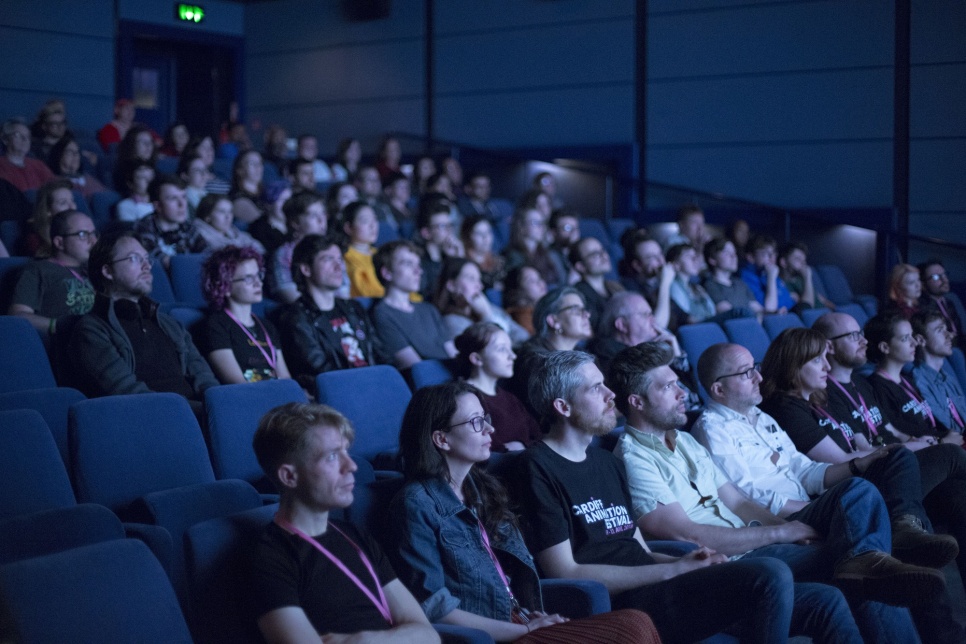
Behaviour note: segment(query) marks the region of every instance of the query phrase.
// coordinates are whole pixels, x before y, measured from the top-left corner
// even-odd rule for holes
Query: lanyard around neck
[[[862,416],[870,432],[870,437],[876,437],[878,433],[875,427],[875,423],[871,419],[871,412],[860,392],[856,387],[855,391],[858,398],[858,402],[852,397],[843,385],[838,382],[835,378],[830,378],[831,382],[844,394],[851,404]]]
[[[343,532],[330,522],[329,526],[344,537],[355,550],[374,581],[378,594],[378,598],[362,582],[341,560],[310,536],[276,514],[274,520],[276,524],[307,542],[327,558],[346,575],[373,604],[388,623],[394,625],[389,605],[374,569],[370,561],[361,548]]]
[[[842,435],[850,449],[850,453],[857,451],[854,443],[845,430],[841,423],[837,422],[828,412],[818,405],[812,403],[811,407],[814,411],[825,418],[831,423],[832,427],[838,430]]]
[[[514,607],[518,607],[519,605],[510,587],[509,581],[504,572],[501,565],[492,548],[486,531],[481,521],[477,517],[477,522],[485,549],[493,562],[497,572],[509,596],[511,603]]]
[[[900,374],[900,386],[912,400],[921,405],[925,413],[928,417],[932,427],[936,429],[936,420],[927,401],[919,398],[911,384],[904,378]]]
[[[84,283],[87,283],[87,280],[80,274],[76,270],[53,258],[49,258],[49,261],[69,271],[72,276],[76,279]]]
[[[274,346],[267,330],[258,317],[252,314],[253,319],[257,322],[265,336],[270,352],[266,352],[257,339],[248,329],[227,307],[224,311],[228,317],[234,321],[241,329],[253,344],[261,353],[272,370],[276,370],[277,361]]]

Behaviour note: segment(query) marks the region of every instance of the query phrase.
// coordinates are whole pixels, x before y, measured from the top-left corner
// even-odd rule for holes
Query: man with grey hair
[[[611,453],[590,445],[592,438],[610,432],[616,424],[613,393],[606,387],[591,355],[577,351],[552,351],[539,363],[529,382],[530,399],[547,436],[520,456],[519,467],[520,508],[528,536],[528,543],[544,573],[551,577],[592,579],[603,583],[609,590],[614,608],[638,608],[650,613],[663,641],[696,641],[733,626],[747,642],[780,642],[788,638],[792,617],[793,588],[790,572],[780,561],[765,558],[727,564],[724,556],[702,547],[680,558],[650,552],[629,514],[630,502],[623,468]]]
[[[39,188],[48,181],[53,180],[55,176],[45,163],[27,156],[31,146],[31,140],[30,131],[25,121],[19,118],[13,118],[4,122],[0,131],[0,138],[4,145],[5,153],[0,159],[0,178],[10,182],[22,192]]]

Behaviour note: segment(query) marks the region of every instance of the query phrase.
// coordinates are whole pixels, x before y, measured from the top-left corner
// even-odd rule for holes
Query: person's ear
[[[444,451],[450,451],[450,446],[448,442],[446,432],[439,430],[437,430],[432,433],[432,440],[435,447],[439,450]]]
[[[880,352],[884,355],[889,355],[889,343],[884,341],[883,341],[878,343],[878,348]]]
[[[277,477],[280,483],[286,488],[293,489],[297,486],[298,476],[295,466],[291,464],[281,464],[277,471]]]
[[[570,417],[572,413],[572,408],[570,404],[565,400],[561,398],[556,398],[553,402],[553,406],[557,413],[564,417]]]
[[[638,394],[629,394],[627,401],[630,408],[639,411],[643,411],[645,404],[644,397]]]
[[[65,238],[59,235],[51,238],[51,245],[59,251],[61,251],[64,249]]]
[[[712,384],[710,389],[707,390],[710,397],[718,399],[723,397],[723,386],[721,382],[717,381]]]
[[[469,362],[473,365],[477,367],[481,367],[483,363],[482,358],[478,352],[471,352],[468,357]]]
[[[113,275],[111,271],[110,264],[106,264],[101,267],[101,272],[103,277],[109,281],[113,281]]]
[[[379,273],[383,280],[388,283],[392,281],[392,272],[389,267],[384,266],[379,269]]]
[[[311,276],[311,267],[308,265],[299,263],[298,266],[301,275],[307,278]]]
[[[625,317],[616,317],[614,323],[614,327],[619,333],[626,334],[629,330],[629,326]]]

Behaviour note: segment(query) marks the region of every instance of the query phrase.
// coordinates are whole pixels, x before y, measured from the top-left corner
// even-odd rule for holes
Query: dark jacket
[[[147,385],[136,378],[134,350],[115,313],[114,300],[101,294],[97,294],[92,311],[79,319],[74,327],[68,347],[77,386],[89,397],[152,392]],[[158,310],[159,305],[144,296],[138,303],[146,310],[146,315],[155,319],[163,332],[172,340],[178,353],[183,375],[198,398],[207,389],[219,384],[210,367],[194,345],[189,334],[177,320]]]
[[[461,502],[442,479],[409,482],[392,501],[389,524],[397,547],[389,549],[394,569],[405,586],[411,590],[431,622],[439,620],[456,608],[481,616],[510,622],[511,602],[497,570],[484,545],[476,513]],[[533,610],[543,610],[539,581],[534,562],[517,528],[505,522],[490,542],[518,601],[523,607]]]
[[[336,298],[333,311],[321,311],[311,297],[303,296],[284,309],[279,320],[286,362],[294,378],[304,387],[310,390],[315,390],[314,378],[320,373],[352,367],[341,342],[341,335],[332,331],[331,320],[340,317],[345,318],[352,327],[367,365],[378,364],[376,336],[362,306],[357,301]]]

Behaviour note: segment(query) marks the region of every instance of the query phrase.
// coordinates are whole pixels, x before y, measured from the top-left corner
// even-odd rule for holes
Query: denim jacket
[[[390,551],[395,572],[420,603],[429,620],[435,623],[456,608],[481,616],[506,621],[510,620],[511,602],[495,566],[484,545],[476,513],[459,501],[446,482],[440,479],[409,482],[394,498],[390,511],[390,525],[396,547]],[[518,530],[505,522],[491,540],[491,545],[501,564],[517,600],[523,607],[533,610],[543,610],[539,581],[533,559],[528,551]]]

